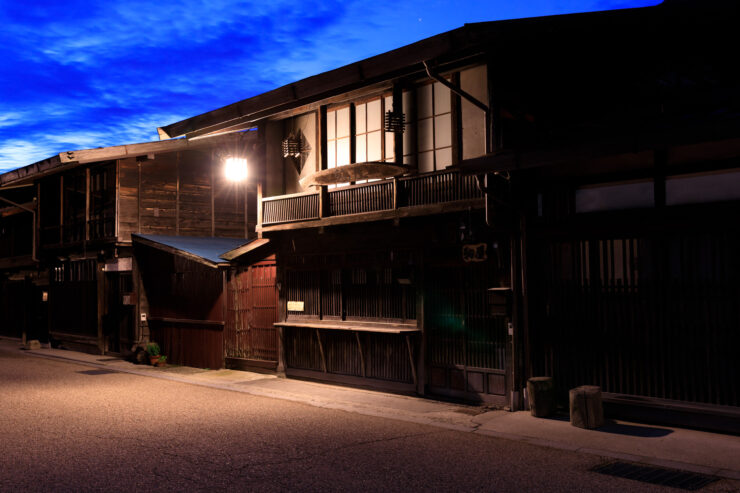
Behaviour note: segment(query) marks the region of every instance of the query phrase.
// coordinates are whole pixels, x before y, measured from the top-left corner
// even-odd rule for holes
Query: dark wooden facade
[[[401,389],[499,402],[517,408],[526,401],[523,391],[528,376],[552,375],[560,392],[582,384],[602,385],[608,403],[696,410],[716,416],[738,416],[736,382],[737,304],[736,225],[732,219],[740,202],[740,154],[737,98],[740,76],[731,48],[739,11],[730,2],[667,1],[657,7],[470,25],[162,128],[163,135],[193,137],[229,129],[259,127],[261,158],[267,163],[258,215],[258,232],[276,241],[285,373],[362,384],[386,380]],[[372,161],[404,166],[407,175],[373,181],[336,170],[345,164],[368,170]],[[389,120],[403,112],[405,129],[378,125],[378,115]],[[411,258],[404,274],[397,273],[399,258]],[[329,176],[343,176],[342,183],[327,183]],[[598,55],[584,56],[584,42]]]
[[[30,213],[20,210],[2,221],[7,232],[0,237],[3,257],[0,261],[5,276],[19,277],[17,263],[25,261],[28,277],[39,292],[29,303],[45,294],[44,309],[48,309],[48,321],[41,331],[42,340],[49,336],[60,344],[87,351],[125,353],[135,345],[148,340],[148,325],[140,323],[140,313],[148,314],[146,300],[140,297],[141,280],[132,257],[131,233],[248,238],[253,235],[256,219],[256,185],[228,183],[222,172],[222,157],[236,153],[248,157],[253,151],[253,134],[248,132],[194,143],[182,141],[160,142],[68,152],[0,176],[0,193],[9,198],[26,189],[36,220],[34,229]]]

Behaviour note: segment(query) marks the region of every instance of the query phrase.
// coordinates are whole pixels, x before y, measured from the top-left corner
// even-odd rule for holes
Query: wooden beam
[[[103,269],[104,263],[95,261],[96,275],[97,299],[97,344],[101,354],[105,354],[107,347],[107,342],[105,339],[103,324],[103,316],[106,306],[105,293],[106,295],[105,284],[106,279]]]
[[[318,171],[328,169],[328,160],[327,137],[327,105],[322,105],[319,109],[319,136],[318,140],[319,146],[319,162]]]
[[[180,228],[180,167],[181,155],[179,151],[176,153],[175,166],[175,192],[176,190],[175,199],[175,234],[179,236]]]
[[[85,235],[85,240],[86,242],[90,240],[90,224],[91,192],[91,173],[89,167],[85,169],[85,223],[84,227]]]
[[[403,86],[398,82],[394,82],[392,90],[392,98],[393,112],[403,113]],[[397,163],[403,163],[403,133],[396,133],[394,136],[394,161]],[[406,117],[410,120],[410,114]]]

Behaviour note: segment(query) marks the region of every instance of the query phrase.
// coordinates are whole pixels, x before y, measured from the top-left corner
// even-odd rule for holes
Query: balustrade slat
[[[462,176],[456,171],[444,171],[435,173],[398,179],[399,195],[403,196],[402,205],[411,207],[429,205],[438,203],[482,198],[482,193],[478,189],[473,176]],[[394,208],[394,181],[386,180],[332,190],[327,193],[329,216],[333,216],[389,210]],[[319,218],[319,194],[311,193],[263,200],[263,225],[314,219]]]

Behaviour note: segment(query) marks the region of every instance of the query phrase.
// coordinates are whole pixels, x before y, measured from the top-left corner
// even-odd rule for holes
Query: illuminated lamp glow
[[[242,181],[246,179],[248,174],[247,167],[247,160],[244,158],[230,157],[225,159],[225,176],[230,180],[236,182]]]

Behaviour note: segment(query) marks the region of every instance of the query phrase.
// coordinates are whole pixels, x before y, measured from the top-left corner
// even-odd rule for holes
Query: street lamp
[[[241,182],[247,179],[248,174],[246,158],[234,157],[227,157],[224,161],[225,170],[224,168],[226,178],[234,182]]]

